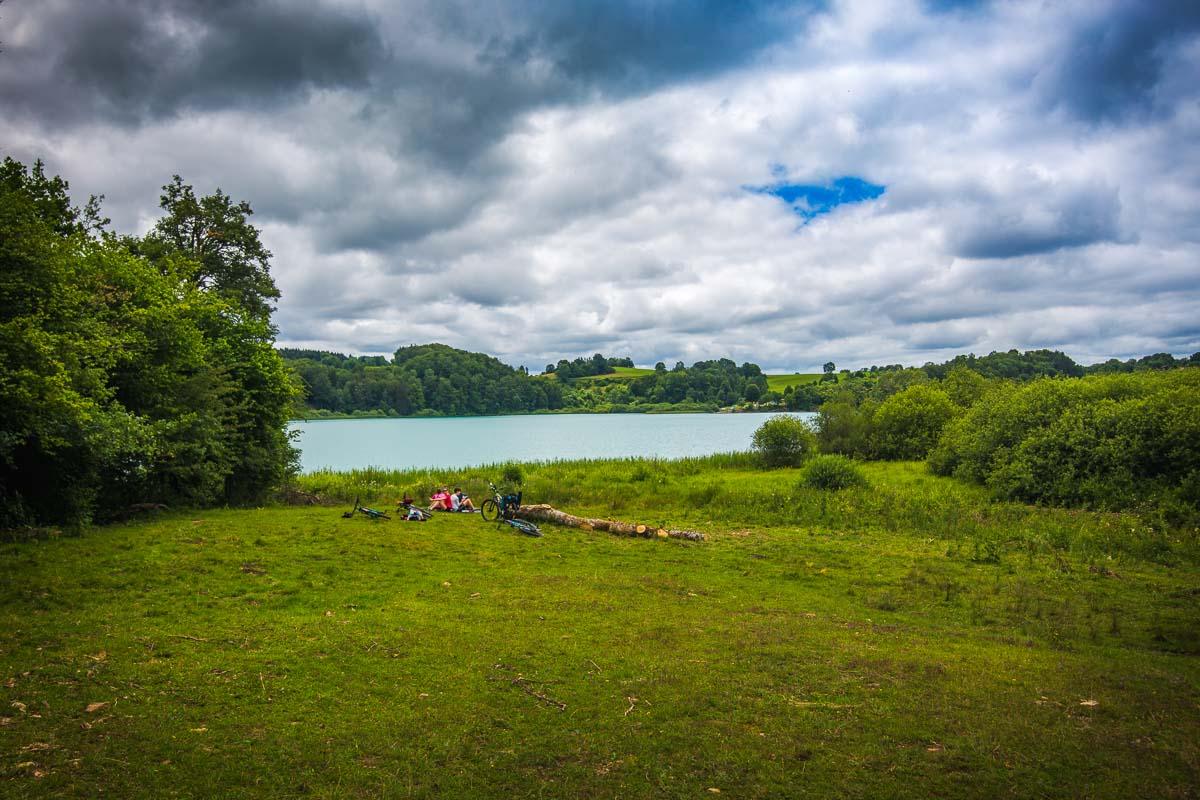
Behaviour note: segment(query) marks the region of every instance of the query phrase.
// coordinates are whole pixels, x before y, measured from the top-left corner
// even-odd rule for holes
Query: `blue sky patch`
[[[794,212],[806,221],[830,211],[840,205],[876,199],[885,192],[886,186],[874,184],[854,176],[844,176],[825,185],[788,183],[782,182],[764,186],[746,186],[747,191],[774,196],[789,204]]]

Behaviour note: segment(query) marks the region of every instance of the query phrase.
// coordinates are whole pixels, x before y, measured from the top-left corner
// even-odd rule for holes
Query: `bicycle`
[[[361,513],[374,520],[388,520],[392,519],[385,512],[360,505],[359,498],[355,497],[354,508],[350,511],[344,513],[342,518],[352,518],[356,512]]]
[[[424,522],[430,520],[433,515],[429,510],[422,508],[411,503],[402,503],[397,506],[396,513],[402,515],[402,518],[408,521],[417,521]]]
[[[521,505],[522,493],[510,494],[503,494],[493,483],[489,482],[492,497],[483,501],[480,508],[481,515],[484,520],[490,522],[495,521],[499,527],[506,524],[521,533],[530,536],[539,537],[543,535],[537,525],[526,520],[516,518],[515,514]]]

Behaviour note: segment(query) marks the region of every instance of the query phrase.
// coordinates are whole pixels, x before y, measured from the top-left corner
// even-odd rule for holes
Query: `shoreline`
[[[627,414],[650,415],[702,414],[707,415],[744,414],[817,413],[817,409],[809,410],[791,410],[784,408],[755,408],[751,409],[727,407],[715,410],[699,410],[692,408],[673,410],[652,409],[642,410],[625,409],[605,411],[581,409],[543,410],[535,411],[517,411],[495,414],[465,414],[453,415],[431,414],[402,415],[366,414],[335,414],[307,417],[290,417],[288,423],[305,422],[360,420],[412,420],[435,419],[472,419],[517,416],[547,416],[592,415],[602,416]]]

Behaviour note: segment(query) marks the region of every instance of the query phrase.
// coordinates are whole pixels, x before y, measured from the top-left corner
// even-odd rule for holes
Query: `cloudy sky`
[[[358,353],[390,353],[397,345],[441,341],[531,367],[602,350],[646,364],[726,356],[780,370],[942,360],[959,352],[1050,347],[1083,361],[1200,349],[1200,8],[1194,0],[827,1],[525,0],[9,0],[0,7],[0,151],[28,162],[37,157],[70,181],[77,200],[102,192],[117,231],[143,232],[156,217],[159,187],[177,172],[204,194],[218,187],[254,206],[282,295],[276,316],[281,344]]]

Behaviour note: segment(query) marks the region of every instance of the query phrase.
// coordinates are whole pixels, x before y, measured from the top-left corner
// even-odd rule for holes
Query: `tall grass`
[[[577,514],[626,517],[654,523],[686,525],[718,532],[758,526],[794,526],[801,529],[827,529],[861,534],[907,532],[925,539],[937,539],[989,553],[1069,551],[1089,558],[1128,555],[1164,563],[1200,561],[1200,536],[1195,529],[1170,528],[1147,509],[1141,512],[1101,513],[1045,508],[992,500],[986,489],[930,474],[919,462],[862,464],[869,485],[832,493],[804,485],[801,469],[762,470],[751,453],[729,453],[675,460],[625,458],[525,463],[517,465],[503,462],[455,470],[384,470],[371,468],[346,472],[316,472],[299,477],[300,487],[336,502],[393,503],[406,494],[421,500],[437,486],[459,486],[478,500],[487,495],[489,480],[498,482],[506,467],[518,466],[525,478],[523,489],[526,503],[547,503]]]

